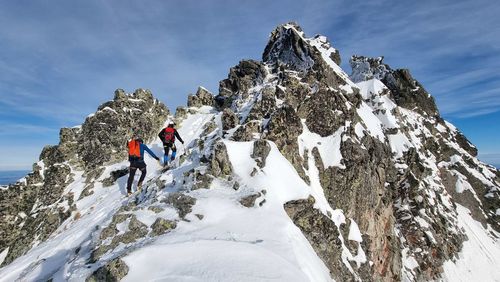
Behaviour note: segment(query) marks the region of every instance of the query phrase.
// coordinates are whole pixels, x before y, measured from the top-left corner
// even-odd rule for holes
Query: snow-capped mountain
[[[215,96],[202,87],[188,98],[188,106],[178,108],[174,116],[148,91],[140,89],[129,95],[117,89],[114,99],[104,104],[79,127],[61,129],[59,145],[44,148],[32,172],[19,182],[0,191],[1,216],[0,221],[0,280],[41,281],[97,281],[109,279],[129,281],[395,281],[449,280],[454,281],[500,281],[499,219],[500,215],[500,171],[477,160],[477,150],[454,126],[441,118],[431,95],[404,69],[394,69],[383,63],[383,58],[351,57],[352,75],[340,69],[340,54],[324,36],[308,38],[297,24],[289,23],[278,27],[272,32],[261,61],[245,60],[229,70],[228,78],[220,81],[219,93]],[[176,167],[164,172],[154,159],[146,157],[148,172],[143,190],[130,197],[126,196],[127,167],[125,142],[134,134],[139,134],[159,157],[163,152],[162,143],[155,135],[171,120],[175,121],[185,145],[179,145]]]

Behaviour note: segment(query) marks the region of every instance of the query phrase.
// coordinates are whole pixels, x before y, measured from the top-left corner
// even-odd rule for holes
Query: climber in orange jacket
[[[148,152],[149,155],[159,161],[159,158],[144,144],[142,138],[136,138],[128,141],[127,145],[129,152],[129,160],[130,162],[129,175],[127,183],[127,192],[129,196],[132,193],[131,188],[137,168],[141,171],[141,175],[137,185],[137,190],[141,190],[143,181],[146,175],[146,164],[144,161],[144,151]]]

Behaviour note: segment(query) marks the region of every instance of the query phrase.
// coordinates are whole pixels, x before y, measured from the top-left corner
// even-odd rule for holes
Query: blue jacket
[[[135,159],[137,158],[133,156],[129,156],[129,161],[143,161],[144,159],[144,151],[148,152],[148,154],[152,157],[156,159],[159,159],[145,144],[141,143],[140,146],[140,156],[139,160]]]

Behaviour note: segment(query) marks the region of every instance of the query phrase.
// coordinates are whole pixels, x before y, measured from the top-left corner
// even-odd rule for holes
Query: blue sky
[[[227,76],[229,68],[242,59],[260,59],[270,32],[279,24],[294,20],[301,25],[308,36],[325,34],[342,55],[342,67],[349,73],[348,58],[353,54],[372,56],[385,56],[385,61],[393,68],[408,68],[435,98],[442,115],[461,129],[479,149],[482,160],[500,165],[500,6],[494,0],[454,1],[248,1],[104,1],[100,0],[70,1],[0,1],[0,155],[0,170],[30,168],[45,144],[57,144],[59,128],[78,125],[103,102],[112,99],[115,88],[124,88],[128,93],[138,88],[148,88],[172,110],[186,102],[186,96],[201,84],[216,94],[219,81]]]

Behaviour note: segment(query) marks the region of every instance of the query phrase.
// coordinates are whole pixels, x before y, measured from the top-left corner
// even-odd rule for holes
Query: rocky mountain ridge
[[[332,278],[338,281],[385,281],[394,280],[417,281],[443,278],[447,262],[458,260],[465,241],[473,240],[461,224],[458,204],[469,209],[473,218],[483,224],[485,236],[498,241],[500,197],[500,172],[476,159],[477,149],[452,125],[441,118],[433,98],[407,70],[392,69],[379,58],[351,57],[352,75],[348,75],[339,67],[340,55],[323,36],[308,38],[297,24],[289,23],[278,27],[272,32],[261,61],[245,60],[229,70],[228,79],[220,81],[219,93],[215,96],[203,87],[188,97],[188,107],[178,107],[174,117],[169,117],[167,108],[142,89],[131,95],[117,89],[114,100],[104,104],[78,128],[61,130],[61,141],[58,146],[45,148],[33,172],[22,182],[1,191],[2,217],[0,252],[6,252],[3,267],[50,237],[55,231],[85,222],[97,225],[96,229],[74,246],[71,261],[63,260],[66,278],[105,279],[111,277],[121,279],[130,276],[127,260],[134,253],[169,236],[173,236],[180,225],[194,226],[210,214],[195,213],[196,208],[220,193],[235,200],[251,214],[270,209],[284,212],[285,218],[299,230]],[[178,168],[170,172],[153,175],[145,186],[145,190],[130,201],[119,201],[102,211],[87,202],[106,195],[105,189],[118,189],[124,178],[125,140],[138,130],[147,141],[154,140],[156,133],[168,118],[175,119],[188,136]],[[298,177],[293,185],[304,189],[293,197],[281,197],[285,190],[275,187],[263,187],[255,184],[272,178],[278,152]],[[241,172],[245,163],[237,154],[243,154],[252,164],[249,172]],[[29,277],[40,261],[26,268],[20,279]],[[88,217],[108,213],[98,224]],[[149,223],[142,218],[145,212],[154,213]],[[44,279],[55,278],[62,268],[58,268]],[[37,219],[42,211],[45,221]]]

